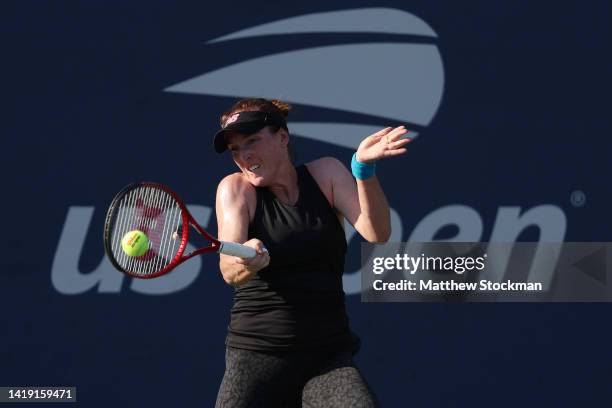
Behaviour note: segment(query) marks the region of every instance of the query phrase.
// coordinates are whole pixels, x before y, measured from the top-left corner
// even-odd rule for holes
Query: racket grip
[[[252,248],[241,244],[230,242],[224,241],[220,241],[219,253],[227,255],[236,256],[242,258],[250,258],[256,256],[256,251]]]

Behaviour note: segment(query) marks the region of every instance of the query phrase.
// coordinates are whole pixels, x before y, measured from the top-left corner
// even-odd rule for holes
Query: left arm
[[[366,241],[376,243],[386,242],[389,238],[391,231],[389,206],[381,185],[375,175],[367,180],[355,180],[350,172],[342,163],[338,162],[338,166],[342,168],[334,174],[332,181],[335,206],[354,227]]]
[[[326,173],[331,177],[332,200],[333,204],[365,239],[370,242],[387,242],[391,233],[389,205],[378,179],[375,175],[365,180],[354,179],[353,176],[343,164],[337,160],[329,158],[325,160]],[[407,151],[404,147],[411,139],[401,137],[408,131],[402,126],[393,129],[386,128],[364,139],[357,150],[357,161],[367,163],[403,154]]]

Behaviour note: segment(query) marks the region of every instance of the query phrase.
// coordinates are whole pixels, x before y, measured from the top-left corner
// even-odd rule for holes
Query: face
[[[265,127],[257,133],[248,136],[232,133],[226,135],[229,150],[235,163],[247,178],[250,183],[258,187],[262,187],[274,182],[278,176],[280,165],[284,160],[288,160],[287,150],[288,136],[285,130],[281,128],[277,133],[272,133],[268,127]]]

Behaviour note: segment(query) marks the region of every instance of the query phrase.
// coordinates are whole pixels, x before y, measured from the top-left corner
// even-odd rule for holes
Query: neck
[[[281,201],[287,204],[293,204],[298,200],[299,191],[297,181],[297,173],[295,168],[289,160],[285,160],[279,167],[276,173],[278,175],[273,182],[268,185],[269,190]]]

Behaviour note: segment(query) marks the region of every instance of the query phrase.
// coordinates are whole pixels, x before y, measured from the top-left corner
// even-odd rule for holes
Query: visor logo
[[[239,114],[237,113],[229,117],[227,121],[226,120],[224,128],[225,127],[229,126],[230,124],[235,122],[238,118]]]

